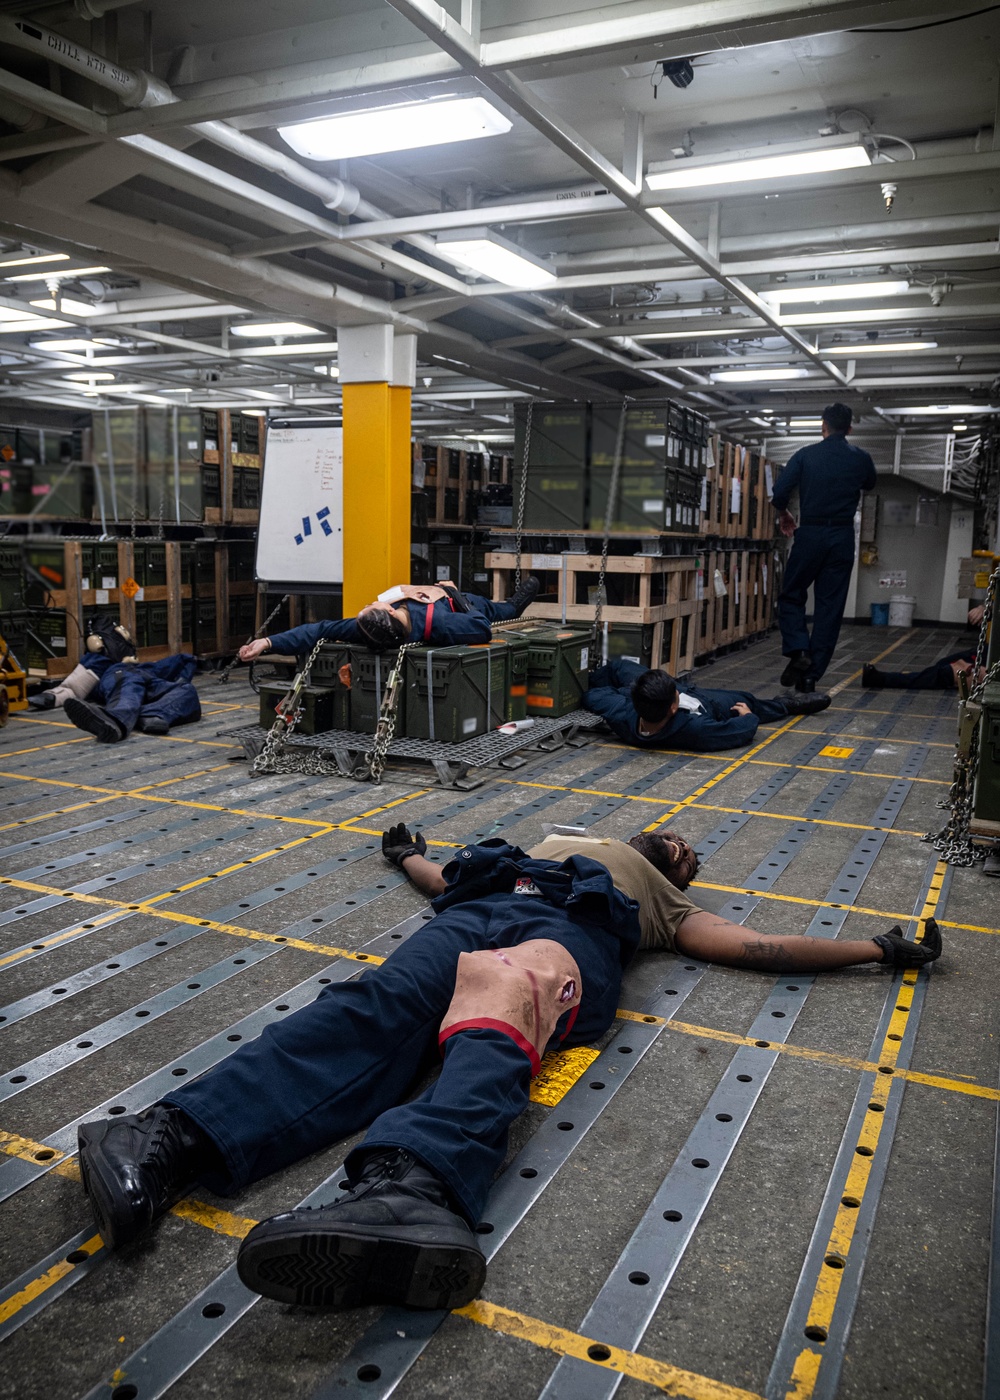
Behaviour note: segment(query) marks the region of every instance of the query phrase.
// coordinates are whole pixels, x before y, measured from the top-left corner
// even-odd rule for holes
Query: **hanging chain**
[[[528,399],[525,432],[515,527],[516,531],[515,541],[516,561],[514,580],[514,592],[517,592],[521,584],[522,562],[522,537],[525,511],[534,403],[533,399]]]
[[[990,576],[973,665],[971,687],[966,698],[960,699],[959,716],[959,736],[956,750],[953,780],[946,798],[937,804],[950,812],[948,822],[936,833],[926,835],[923,839],[936,848],[947,863],[957,866],[972,866],[988,853],[971,842],[969,832],[975,783],[978,772],[982,701],[986,686],[1000,678],[1000,661],[996,662],[979,680],[980,668],[985,666],[988,650],[988,636],[993,615],[999,569]]]
[[[374,785],[380,785],[390,745],[394,734],[402,685],[406,654],[421,644],[417,643],[407,643],[400,647],[386,683],[381,700],[380,711],[372,746],[364,758]],[[433,696],[429,695],[428,703],[433,705]]]
[[[612,471],[606,508],[603,540],[596,599],[594,627],[595,631],[595,646],[600,647],[603,612],[606,602],[606,577],[610,537],[617,501],[618,487],[624,450],[624,442],[627,412],[630,401],[627,396],[623,401],[618,425]]]
[[[296,674],[291,687],[276,708],[276,718],[265,739],[261,752],[253,761],[250,771],[251,776],[284,773],[299,773],[321,775],[335,775],[339,769],[323,759],[319,753],[284,754],[287,742],[300,720],[302,709],[302,695],[308,684],[312,669],[325,642],[323,638],[316,644],[301,670]]]
[[[275,618],[290,595],[284,595],[268,616],[248,640],[246,645],[262,637],[270,623]],[[231,673],[240,660],[239,651],[219,675],[219,684],[227,684]]]

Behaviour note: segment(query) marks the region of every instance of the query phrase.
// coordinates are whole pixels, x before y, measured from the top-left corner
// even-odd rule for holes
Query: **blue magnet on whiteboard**
[[[321,521],[321,528],[325,536],[331,536],[333,533],[332,527],[326,519]]]
[[[309,517],[302,517],[302,532],[305,537],[311,536],[311,525]]]
[[[302,534],[297,534],[294,538],[296,544],[301,545],[304,543]]]
[[[330,509],[325,507],[317,512],[317,520],[322,521],[328,517],[330,513]]]

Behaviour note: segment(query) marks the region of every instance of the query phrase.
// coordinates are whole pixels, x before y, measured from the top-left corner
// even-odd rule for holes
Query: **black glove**
[[[420,831],[412,836],[404,822],[390,828],[382,833],[382,853],[387,860],[398,868],[402,869],[405,858],[414,855],[424,856],[427,848],[426,842]]]
[[[938,959],[942,951],[942,940],[939,926],[933,918],[925,920],[923,941],[918,944],[905,939],[899,926],[895,926],[887,933],[875,936],[873,941],[884,950],[883,965],[906,968],[919,968]]]

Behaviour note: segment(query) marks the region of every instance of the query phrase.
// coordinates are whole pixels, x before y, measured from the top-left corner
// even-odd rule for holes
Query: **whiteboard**
[[[343,429],[321,420],[279,421],[269,424],[266,439],[255,569],[257,581],[314,588],[343,582]]]

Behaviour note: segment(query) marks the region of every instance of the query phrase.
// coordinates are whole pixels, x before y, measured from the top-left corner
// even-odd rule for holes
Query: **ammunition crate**
[[[376,653],[356,645],[350,645],[351,662],[350,727],[355,732],[375,734],[383,692],[398,653],[391,651]],[[401,689],[395,729],[396,736],[405,735],[406,685]]]
[[[335,710],[335,692],[324,687],[306,686],[300,697],[301,715],[296,732],[305,736],[313,736],[341,727],[334,722]],[[288,692],[289,685],[268,684],[261,685],[259,697],[260,702],[259,723],[268,730],[274,724],[276,707]]]
[[[244,638],[249,634],[253,633],[255,625],[255,607],[256,601],[254,595],[230,597],[229,604],[229,634],[231,638]]]
[[[623,466],[620,472],[612,530],[620,532],[664,531],[667,512],[672,501],[673,473],[661,467],[641,468]],[[590,529],[603,531],[612,472],[612,466],[595,465],[591,471],[590,508]]]
[[[313,666],[310,679],[324,688],[329,688],[333,696],[333,721],[330,727],[334,729],[351,730],[351,701],[353,685],[352,648],[345,643],[329,642],[324,644]]]
[[[434,648],[407,653],[404,680],[406,700],[406,736],[455,744],[489,732],[505,721],[508,696],[508,651],[505,641],[495,641],[484,645]]]
[[[973,822],[978,823],[986,822],[1000,824],[1000,685],[995,682],[986,686],[983,694],[979,741],[979,761],[973,800]],[[994,634],[1000,629],[994,628]]]
[[[227,548],[228,556],[228,577],[231,582],[241,582],[252,581],[254,576],[255,542],[251,541],[230,541]]]
[[[608,659],[620,658],[640,664],[648,668],[652,666],[654,628],[653,624],[637,625],[621,623],[609,623],[608,628]],[[595,663],[600,659],[595,657]]]
[[[592,634],[588,631],[552,628],[530,633],[526,703],[527,714],[558,718],[579,707],[588,688],[588,677],[593,647]]]
[[[48,609],[27,612],[24,616],[24,629],[26,636],[25,653],[18,658],[30,669],[45,670],[49,661],[55,659],[63,659],[68,655],[67,636],[67,615],[64,609]]]
[[[261,494],[261,473],[259,468],[245,466],[241,468],[235,468],[234,472],[239,481],[234,481],[234,506],[241,509],[259,510]]]
[[[65,565],[65,552],[61,542],[56,542],[46,545],[25,543],[23,550],[23,558],[30,591],[31,584],[35,584],[43,592],[47,590],[62,590],[66,588]],[[31,600],[42,602],[42,597]]]
[[[524,523],[526,529],[556,533],[586,529],[589,521],[587,478],[586,467],[582,463],[571,467],[555,468],[550,467],[536,468],[529,466],[525,503]],[[514,467],[514,500],[520,500],[520,463]]]
[[[40,465],[32,468],[32,510],[39,515],[81,519],[91,519],[94,503],[94,480],[93,469],[89,464],[75,463],[58,466]]]
[[[506,627],[503,631],[503,638],[508,648],[508,688],[505,721],[522,720],[527,717],[527,693],[528,665],[532,633],[524,632]]]
[[[141,546],[135,546],[135,578],[140,585],[145,587],[166,585],[167,579],[166,548],[164,544],[147,543]]]
[[[0,459],[0,515],[26,515],[32,510],[33,467],[14,462],[8,463]]]
[[[201,466],[201,490],[203,510],[212,509],[219,509],[221,505],[221,491],[220,468],[216,466]]]
[[[6,611],[23,604],[23,596],[22,591],[24,586],[21,549],[18,545],[0,545],[0,610]]]
[[[117,545],[97,545],[93,547],[93,573],[91,577],[91,588],[96,589],[116,589],[118,585],[118,552]]]

